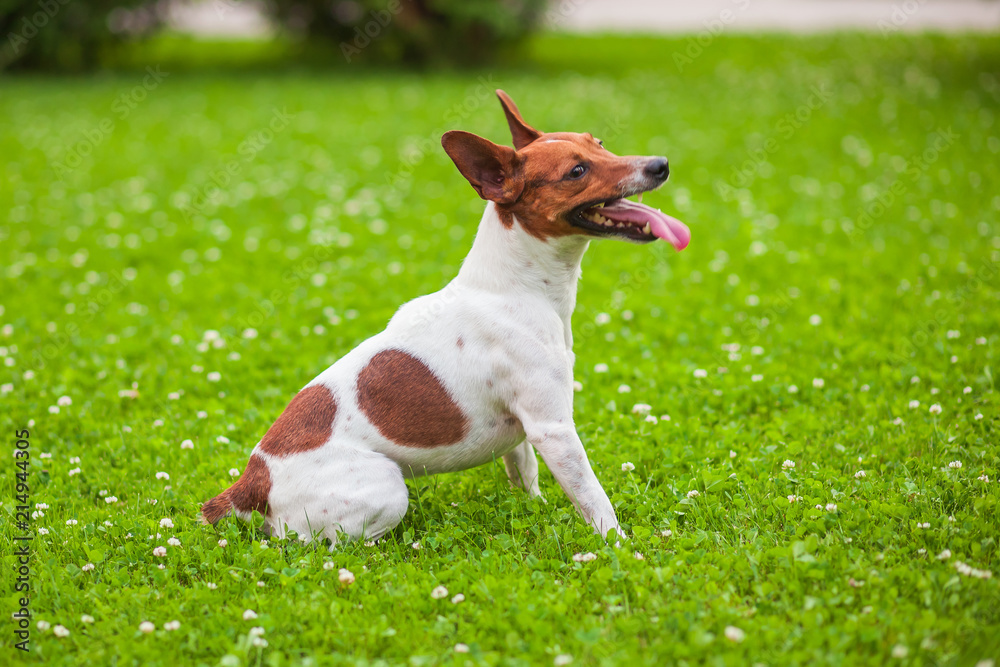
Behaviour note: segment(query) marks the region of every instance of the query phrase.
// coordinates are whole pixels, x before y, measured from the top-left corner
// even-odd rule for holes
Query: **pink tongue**
[[[690,231],[686,225],[675,218],[643,204],[624,199],[620,199],[595,210],[603,216],[616,222],[626,222],[642,224],[649,223],[651,232],[658,238],[669,241],[679,252],[688,246],[690,239]]]

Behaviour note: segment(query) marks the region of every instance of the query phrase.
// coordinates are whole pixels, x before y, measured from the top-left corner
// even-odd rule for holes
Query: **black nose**
[[[659,181],[665,181],[669,174],[668,159],[660,157],[650,160],[645,167],[644,170],[647,175]]]

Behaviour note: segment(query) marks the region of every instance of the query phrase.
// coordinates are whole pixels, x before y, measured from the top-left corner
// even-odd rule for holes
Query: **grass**
[[[674,64],[689,40],[545,37],[531,47],[534,65],[480,72],[425,75],[368,70],[214,73],[169,70],[155,83],[142,70],[90,79],[8,78],[0,82],[0,353],[4,357],[1,424],[13,451],[16,430],[30,430],[30,505],[47,504],[31,521],[31,652],[12,649],[14,621],[7,621],[3,659],[53,665],[548,665],[691,664],[975,664],[1000,657],[999,579],[973,575],[1000,568],[996,361],[1000,343],[999,42],[989,37],[877,37],[846,34],[827,37],[719,37],[690,63]],[[302,385],[384,324],[401,302],[442,287],[455,273],[472,239],[483,206],[436,144],[443,130],[458,128],[508,140],[494,87],[511,92],[529,122],[544,130],[592,131],[618,154],[668,154],[673,179],[646,199],[689,222],[694,238],[686,251],[595,242],[586,258],[576,317],[577,424],[594,467],[632,540],[616,550],[591,533],[542,466],[543,505],[509,489],[500,464],[411,482],[411,510],[399,527],[377,546],[351,544],[333,551],[269,540],[235,520],[208,528],[197,523],[198,504],[227,486],[257,440]],[[16,459],[3,471],[5,610],[15,611]],[[656,423],[632,411],[649,403]],[[355,574],[353,585],[340,584],[341,567]]]

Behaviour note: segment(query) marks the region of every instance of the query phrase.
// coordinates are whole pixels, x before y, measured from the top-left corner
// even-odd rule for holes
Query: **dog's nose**
[[[667,179],[669,172],[668,159],[660,157],[650,160],[645,167],[644,170],[647,175],[657,180],[663,181]]]

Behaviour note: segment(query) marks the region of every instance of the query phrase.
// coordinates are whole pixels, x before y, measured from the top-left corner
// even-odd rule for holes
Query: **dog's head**
[[[662,157],[618,156],[605,149],[601,141],[588,133],[542,133],[525,123],[513,101],[501,89],[497,91],[513,137],[514,149],[496,144],[476,135],[460,131],[446,132],[442,139],[444,149],[482,198],[493,201],[504,224],[512,225],[515,217],[528,233],[542,240],[572,235],[616,238],[644,244],[659,238],[669,241],[677,250],[685,249],[690,239],[689,229],[678,220],[646,205],[624,199],[657,188],[668,179],[668,160]]]

